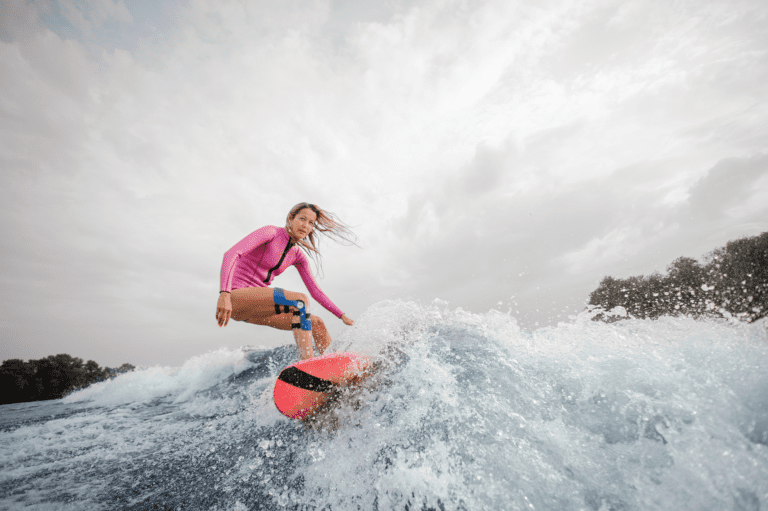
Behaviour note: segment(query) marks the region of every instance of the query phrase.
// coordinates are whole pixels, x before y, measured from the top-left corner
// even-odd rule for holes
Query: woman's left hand
[[[355,321],[345,315],[347,314],[345,314],[340,318],[346,325],[351,326],[353,326]]]

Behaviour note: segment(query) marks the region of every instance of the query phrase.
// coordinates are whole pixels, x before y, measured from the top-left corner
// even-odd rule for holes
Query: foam
[[[164,367],[158,366],[138,369],[118,376],[113,379],[98,383],[65,397],[63,402],[70,403],[89,401],[93,406],[111,406],[139,402],[147,402],[161,397],[172,396],[175,403],[180,403],[188,400],[199,391],[213,387],[227,378],[236,375],[252,366],[246,355],[249,351],[242,348],[235,350],[224,348],[191,358],[180,367]]]
[[[768,505],[768,338],[765,323],[748,325],[732,321],[694,321],[688,318],[630,319],[608,324],[591,320],[594,310],[552,327],[524,332],[512,316],[497,311],[475,314],[436,301],[428,306],[394,299],[373,305],[331,348],[362,352],[376,359],[378,372],[323,416],[308,424],[284,418],[275,408],[270,395],[277,371],[298,358],[295,348],[285,347],[248,354],[246,350],[219,350],[193,357],[178,368],[145,368],[82,391],[60,401],[2,409],[3,431],[0,435],[0,508],[37,509],[76,502],[90,509],[145,509],[155,504],[192,509],[405,509],[758,509]]]

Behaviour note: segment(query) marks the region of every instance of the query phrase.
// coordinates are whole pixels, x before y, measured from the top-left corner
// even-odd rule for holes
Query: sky
[[[408,300],[425,306],[439,300],[472,313],[509,312],[524,330],[551,327],[584,309],[590,293],[606,275],[618,278],[661,272],[678,256],[699,258],[727,241],[768,231],[768,4],[763,0],[580,0],[420,0],[131,0],[0,0],[0,359],[32,359],[63,352],[104,365],[178,365],[190,357],[223,347],[292,344],[291,333],[237,322],[221,330],[214,321],[222,256],[239,240],[263,225],[284,226],[289,207],[306,200],[334,213],[355,231],[358,247],[322,241],[323,269],[319,286],[353,320],[380,300]],[[348,327],[315,303],[312,309],[337,337]],[[305,291],[297,272],[291,268],[272,283],[289,290]]]

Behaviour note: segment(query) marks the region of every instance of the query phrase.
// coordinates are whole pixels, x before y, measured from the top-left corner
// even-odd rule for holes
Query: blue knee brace
[[[306,313],[304,301],[300,300],[289,300],[285,298],[284,289],[275,287],[273,295],[274,302],[278,305],[292,306],[298,309],[298,315],[300,316],[300,327],[302,330],[311,331],[312,327],[311,325],[310,314]],[[297,313],[294,312],[295,316]]]

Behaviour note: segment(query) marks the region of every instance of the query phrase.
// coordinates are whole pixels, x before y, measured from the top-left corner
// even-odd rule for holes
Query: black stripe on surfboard
[[[278,379],[284,382],[301,389],[306,390],[325,393],[332,393],[337,387],[336,383],[314,376],[295,367],[291,366],[286,368],[279,374]]]

